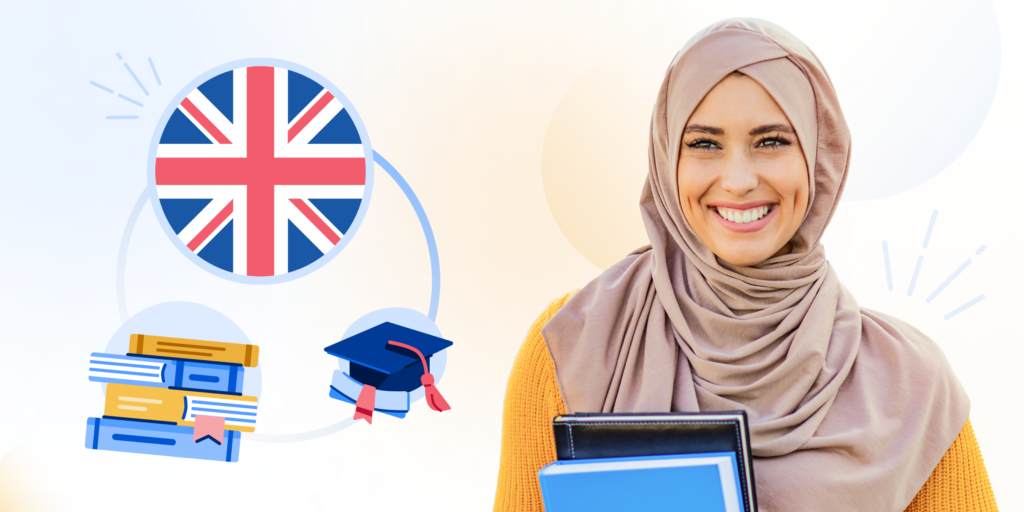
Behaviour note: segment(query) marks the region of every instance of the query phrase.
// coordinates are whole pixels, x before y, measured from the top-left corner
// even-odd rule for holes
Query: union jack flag
[[[155,179],[160,205],[172,230],[189,249],[214,266],[238,275],[271,276],[292,272],[313,263],[341,241],[353,223],[363,199],[367,168],[364,150],[356,125],[340,101],[320,84],[302,74],[284,68],[255,66],[231,70],[208,80],[189,93],[171,115],[160,137],[155,164]]]

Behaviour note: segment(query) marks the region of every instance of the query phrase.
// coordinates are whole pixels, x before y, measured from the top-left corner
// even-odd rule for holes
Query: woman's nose
[[[739,197],[743,196],[757,188],[759,180],[755,170],[754,163],[744,155],[738,154],[734,154],[728,158],[723,167],[720,179],[720,185],[723,190],[735,196]]]

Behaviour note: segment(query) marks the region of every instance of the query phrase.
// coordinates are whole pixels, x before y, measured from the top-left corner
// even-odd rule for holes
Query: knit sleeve
[[[541,333],[541,329],[551,317],[573,294],[567,294],[551,303],[533,324],[517,356],[508,382],[504,404],[500,466],[494,508],[494,512],[542,512],[543,506],[537,473],[543,466],[556,460],[556,452],[550,419],[560,414],[565,414],[566,410],[558,389],[553,362]]]
[[[969,420],[905,512],[998,512],[996,503],[978,443]]]

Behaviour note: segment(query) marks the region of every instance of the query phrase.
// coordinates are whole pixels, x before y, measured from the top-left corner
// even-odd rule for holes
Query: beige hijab
[[[649,175],[639,203],[652,248],[625,258],[583,288],[553,316],[542,331],[553,359],[562,396],[569,412],[706,411],[744,409],[750,417],[758,499],[761,512],[836,511],[902,511],[907,507],[967,421],[970,402],[937,344],[918,330],[894,318],[861,308],[828,264],[820,238],[834,212],[845,182],[850,158],[850,135],[831,82],[820,61],[804,44],[778,26],[761,20],[733,19],[716,23],[690,40],[669,67],[659,92],[651,121]],[[810,172],[810,207],[793,240],[793,251],[751,267],[737,267],[718,260],[686,224],[678,201],[676,169],[684,125],[701,100],[721,80],[736,69],[754,79],[770,93],[791,121],[801,142]]]

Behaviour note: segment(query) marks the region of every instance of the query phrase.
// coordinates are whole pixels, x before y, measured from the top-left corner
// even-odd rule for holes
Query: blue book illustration
[[[144,356],[92,353],[90,357],[89,374],[89,381],[182,389],[240,395],[243,387],[244,369],[241,365],[202,362],[185,360],[157,358]]]
[[[698,454],[568,460],[558,461],[547,465],[538,472],[544,507],[547,512],[585,511],[590,512],[634,510],[669,510],[711,512],[743,512],[739,475],[734,452],[714,452]]]
[[[197,443],[193,441],[193,427],[180,426],[168,423],[92,417],[88,419],[85,446],[89,449],[103,450],[218,461],[238,462],[241,432],[225,429],[223,442],[219,444],[210,438]]]
[[[404,418],[410,409],[410,393],[403,391],[385,391],[377,390],[374,410],[386,414],[400,418]],[[337,400],[355,404],[363,385],[341,370],[334,370],[329,396]]]

